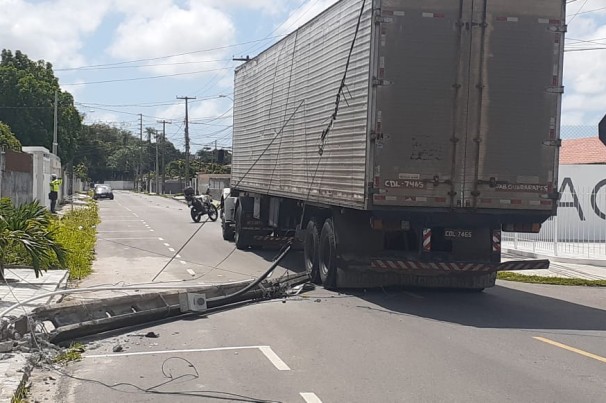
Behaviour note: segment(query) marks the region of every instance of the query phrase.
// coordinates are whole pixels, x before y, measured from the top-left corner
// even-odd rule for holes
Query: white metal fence
[[[606,179],[597,180],[595,186],[576,188],[572,177],[563,177],[560,191],[562,195],[559,204],[557,216],[551,218],[543,224],[541,231],[537,234],[515,233],[502,233],[503,248],[556,256],[595,259],[606,259]]]

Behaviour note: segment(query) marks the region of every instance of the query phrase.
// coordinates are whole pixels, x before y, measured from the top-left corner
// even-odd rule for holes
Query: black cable
[[[235,298],[245,293],[258,285],[269,276],[280,263],[283,259],[290,251],[292,247],[292,243],[289,241],[284,248],[282,253],[276,259],[267,271],[259,277],[254,281],[240,290],[229,295],[221,297],[209,298],[208,301],[217,302],[226,302]]]
[[[147,393],[161,395],[165,395],[186,396],[206,398],[220,400],[261,403],[280,403],[282,402],[271,400],[265,400],[228,392],[208,390],[200,390],[173,392],[152,390],[152,388],[143,388],[131,383],[125,382],[116,383],[111,385],[101,381],[93,379],[79,377],[68,373],[65,371],[52,367],[52,370],[60,374],[69,378],[83,382],[94,383],[119,392],[126,393]],[[127,386],[136,390],[136,392],[130,392],[118,389],[121,386]]]
[[[156,280],[156,279],[172,262],[176,257],[194,237],[209,220],[208,216],[207,218],[194,232],[189,238],[181,247],[171,258],[165,265],[156,275],[152,280],[152,282]]]
[[[294,65],[295,65],[295,57],[297,49],[296,48],[298,39],[298,35],[299,31],[296,31],[293,46],[293,51],[290,69],[289,76],[287,91],[286,103],[285,108],[284,118],[286,118],[286,113],[288,105],[290,98],[290,93],[292,81]],[[281,149],[282,145],[283,137],[281,136],[275,161],[273,169],[270,177],[268,191],[270,191],[273,180],[274,175],[279,161]],[[275,86],[275,80],[274,83]]]
[[[318,154],[322,155],[324,151],[324,145],[326,137],[332,128],[335,121],[336,121],[339,110],[341,97],[343,92],[343,90],[346,86],[345,80],[346,80],[351,60],[352,55],[356,41],[358,35],[365,6],[366,0],[362,0],[362,4],[358,18],[354,35],[349,51],[344,73],[342,78],[336,98],[335,103],[335,108],[328,125],[326,129],[322,132],[321,139],[321,143],[318,150]]]

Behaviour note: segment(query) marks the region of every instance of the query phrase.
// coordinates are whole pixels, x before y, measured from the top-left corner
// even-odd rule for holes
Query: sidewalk
[[[564,261],[555,261],[554,257],[539,255],[513,250],[503,250],[502,257],[502,261],[541,259],[549,259],[551,263],[549,269],[545,270],[529,270],[515,271],[515,273],[525,275],[533,275],[547,277],[573,278],[589,280],[606,280],[606,267],[585,263],[581,256],[577,259],[571,257]]]
[[[5,273],[8,284],[3,282],[0,286],[0,311],[3,311],[17,302],[17,300],[22,301],[36,296],[66,288],[69,274],[67,270],[49,270],[37,279],[32,269],[6,269]],[[4,343],[0,341],[0,403],[9,402],[22,383],[27,381],[31,367],[28,361],[29,354],[17,351],[11,351],[11,341]],[[30,312],[35,308],[49,303],[53,298],[46,297],[31,302],[20,308],[9,313],[8,316],[19,316],[26,312]]]

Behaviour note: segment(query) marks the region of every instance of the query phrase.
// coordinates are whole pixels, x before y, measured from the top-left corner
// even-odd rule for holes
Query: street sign
[[[606,145],[606,114],[600,122],[598,127],[599,129],[599,138],[604,145]]]

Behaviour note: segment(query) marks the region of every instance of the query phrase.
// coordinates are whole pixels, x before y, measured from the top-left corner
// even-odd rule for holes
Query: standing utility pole
[[[143,175],[142,171],[143,171],[142,165],[143,153],[143,136],[142,138],[143,133],[142,114],[139,114],[140,122],[140,140],[139,161],[139,171],[137,176],[140,177],[141,184],[143,181]]]
[[[165,128],[167,123],[171,125],[171,121],[162,120],[161,121],[157,121],[158,123],[162,123],[163,127],[162,132],[162,145],[161,154],[162,160],[161,158],[162,174],[162,178],[161,193],[164,194],[165,182]]]
[[[53,134],[52,153],[57,156],[58,149],[57,151],[58,145],[58,92],[56,89],[55,93],[54,102],[54,123]]]
[[[177,97],[177,99],[185,99],[185,150],[186,154],[185,167],[185,178],[186,186],[189,186],[190,179],[189,172],[189,158],[190,154],[189,139],[188,114],[188,100],[192,99],[193,101],[197,97],[190,97],[186,96],[184,97]]]
[[[156,194],[160,194],[159,187],[159,182],[160,184],[159,177],[159,151],[158,147],[159,135],[156,131],[155,135],[156,147],[155,171],[156,169],[155,182],[155,188]]]

